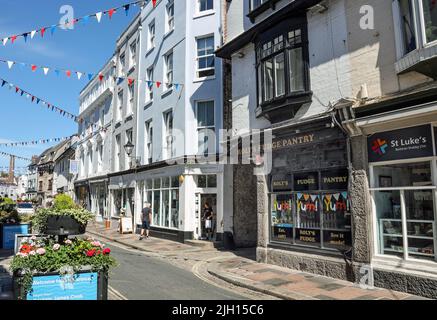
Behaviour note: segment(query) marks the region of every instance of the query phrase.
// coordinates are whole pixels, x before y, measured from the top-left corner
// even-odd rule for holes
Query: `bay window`
[[[305,50],[302,31],[301,28],[288,31],[286,33],[277,35],[272,39],[258,44],[257,55],[258,93],[260,104],[273,101],[296,94],[305,92],[308,88],[306,79]]]

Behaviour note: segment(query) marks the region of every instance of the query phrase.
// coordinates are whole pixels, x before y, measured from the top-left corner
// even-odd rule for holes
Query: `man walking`
[[[152,219],[152,212],[150,207],[151,207],[150,203],[146,202],[145,201],[145,205],[143,209],[142,210],[142,226],[141,233],[139,239],[140,240],[142,240],[144,237],[144,233],[146,233],[146,239],[149,238],[149,232],[150,226]]]

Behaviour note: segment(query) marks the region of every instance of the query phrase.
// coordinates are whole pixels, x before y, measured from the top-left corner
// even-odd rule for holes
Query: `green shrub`
[[[69,196],[65,194],[60,194],[56,196],[54,200],[54,204],[53,209],[57,211],[77,208],[72,198]]]
[[[2,210],[0,212],[0,223],[8,224],[11,223],[20,223],[21,221],[21,219],[17,211],[15,210],[8,211]]]

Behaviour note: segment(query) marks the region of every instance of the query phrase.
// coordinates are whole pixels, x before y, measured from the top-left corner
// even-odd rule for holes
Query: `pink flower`
[[[36,251],[31,251],[30,250],[29,255],[33,255],[31,256],[36,255]]]
[[[36,253],[40,255],[44,255],[46,252],[47,251],[43,248],[38,248],[36,251]]]
[[[54,244],[53,247],[54,252],[55,251],[59,250],[61,246],[59,245],[61,244]]]
[[[22,257],[26,257],[29,255],[26,253],[19,252],[15,255],[18,256]]]
[[[37,239],[37,237],[36,236],[32,236],[30,239],[33,241]]]
[[[72,244],[72,241],[68,239],[66,241],[65,239],[65,244],[70,245]]]

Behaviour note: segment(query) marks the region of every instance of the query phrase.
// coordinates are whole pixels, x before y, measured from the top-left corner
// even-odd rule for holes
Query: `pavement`
[[[8,250],[0,249],[0,300],[9,300],[13,299],[13,295],[12,290],[13,290],[12,275],[9,269],[9,266],[12,259],[13,254],[13,250]]]
[[[225,287],[229,290],[234,290],[249,299],[319,300],[421,300],[425,298],[401,292],[378,288],[362,288],[358,285],[350,282],[298,271],[273,265],[255,262],[255,249],[238,249],[234,251],[227,251],[215,248],[211,242],[201,241],[192,241],[183,244],[178,242],[152,237],[148,239],[138,240],[138,235],[130,234],[120,234],[114,229],[105,229],[103,225],[96,223],[87,226],[87,233],[91,236],[105,239],[111,242],[141,251],[148,256],[163,259],[181,268],[190,269],[196,275],[203,280],[219,287]]]

